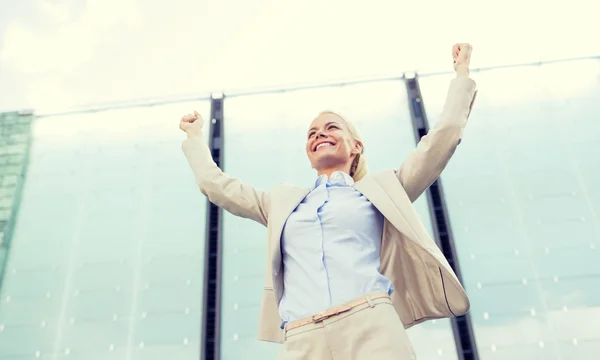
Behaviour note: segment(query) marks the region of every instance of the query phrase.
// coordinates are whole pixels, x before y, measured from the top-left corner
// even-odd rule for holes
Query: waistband
[[[333,318],[343,313],[349,312],[359,306],[367,303],[369,307],[373,307],[379,303],[391,303],[391,297],[386,293],[372,293],[348,302],[342,305],[336,306],[309,317],[290,322],[285,325],[284,332],[311,324],[317,324],[321,323],[325,320]],[[383,301],[379,299],[384,299]]]

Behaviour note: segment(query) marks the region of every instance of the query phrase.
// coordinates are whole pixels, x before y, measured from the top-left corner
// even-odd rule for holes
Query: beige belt
[[[389,295],[385,294],[369,296],[369,300],[365,297],[348,303],[340,306],[328,309],[318,314],[295,321],[288,323],[285,328],[285,331],[287,331],[306,325],[313,323],[317,323],[322,321],[328,318],[350,310],[357,306],[361,305],[370,301],[381,298],[389,298]]]

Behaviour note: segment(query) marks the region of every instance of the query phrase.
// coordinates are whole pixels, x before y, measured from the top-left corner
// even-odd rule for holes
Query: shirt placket
[[[322,185],[322,190],[320,195],[319,204],[317,208],[317,212],[318,224],[320,229],[321,241],[321,263],[323,267],[325,277],[324,281],[327,292],[327,307],[331,306],[331,290],[328,271],[325,256],[325,237],[326,239],[325,229],[323,223],[324,208],[329,200],[329,185],[326,183]]]

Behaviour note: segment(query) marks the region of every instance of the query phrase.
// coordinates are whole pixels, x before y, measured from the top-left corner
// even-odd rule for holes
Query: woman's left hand
[[[452,51],[452,55],[454,63],[453,65],[457,75],[462,76],[469,76],[469,71],[470,61],[472,50],[472,46],[467,43],[458,43],[453,46]]]

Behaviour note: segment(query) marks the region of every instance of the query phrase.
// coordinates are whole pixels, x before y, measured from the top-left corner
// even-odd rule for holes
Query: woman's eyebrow
[[[326,127],[331,124],[337,124],[337,122],[333,121],[329,121],[331,122],[327,122],[324,126]],[[310,128],[308,132],[312,131],[317,129],[317,127],[314,127]]]

